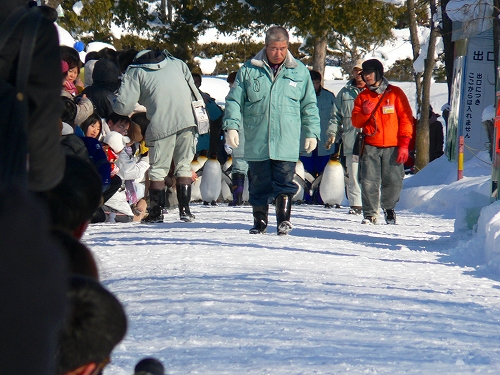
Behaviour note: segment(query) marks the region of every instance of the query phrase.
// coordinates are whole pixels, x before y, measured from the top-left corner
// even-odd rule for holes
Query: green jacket
[[[196,126],[191,104],[193,95],[189,81],[194,85],[190,70],[184,62],[174,57],[165,50],[159,54],[149,50],[144,50],[137,54],[133,62],[128,68],[123,76],[121,86],[113,103],[113,109],[117,114],[130,115],[135,108],[136,102],[146,107],[147,117],[150,121],[145,136],[146,141],[154,141],[165,138],[186,128]],[[202,100],[201,95],[197,89],[194,94],[197,100]]]
[[[351,115],[354,105],[354,100],[362,89],[356,87],[353,80],[350,80],[338,93],[335,99],[335,104],[332,109],[331,117],[329,123],[326,133],[328,137],[333,136],[337,138],[342,136],[344,155],[352,155],[356,134],[362,130],[352,126]]]
[[[244,158],[248,161],[261,161],[270,159],[284,161],[297,161],[299,157],[301,131],[305,138],[320,138],[320,121],[315,92],[309,71],[304,64],[294,58],[289,51],[284,62],[275,77],[268,63],[264,48],[252,59],[244,64],[237,73],[236,82],[231,89],[226,98],[223,130],[234,129],[239,130],[243,127],[245,139]]]
[[[324,146],[329,137],[327,136],[326,132],[329,125],[330,116],[334,105],[335,99],[335,95],[327,89],[321,88],[319,95],[316,95],[318,109],[319,109],[320,120],[321,134],[321,138],[319,139],[317,148],[318,152],[318,156],[324,156],[333,154],[334,150],[334,147],[331,147],[328,151]],[[302,134],[301,152],[301,156],[308,157],[312,157],[312,152],[307,154],[304,149],[304,137]]]

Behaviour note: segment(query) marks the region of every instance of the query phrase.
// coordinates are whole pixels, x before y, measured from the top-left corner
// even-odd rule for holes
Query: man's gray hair
[[[266,31],[265,44],[266,46],[273,42],[280,42],[284,41],[289,42],[289,35],[287,31],[284,27],[280,26],[272,26]]]

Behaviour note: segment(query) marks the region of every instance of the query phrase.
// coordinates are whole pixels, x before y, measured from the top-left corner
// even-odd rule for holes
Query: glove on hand
[[[407,160],[409,156],[409,152],[408,147],[409,147],[410,139],[409,137],[401,137],[400,139],[399,137],[398,148],[398,153],[396,161],[399,164],[404,164]]]
[[[368,114],[367,115],[372,113],[375,107],[375,104],[368,100],[367,100],[363,102],[362,106],[362,110],[364,114]]]
[[[304,148],[305,148],[306,153],[310,153],[311,152],[316,148],[317,144],[317,139],[315,138],[305,138]]]
[[[329,137],[325,143],[324,145],[325,149],[329,150],[334,142],[335,142],[335,136],[329,136]]]
[[[226,144],[233,148],[233,149],[238,147],[239,145],[239,135],[238,131],[233,129],[228,129],[230,130],[227,130],[225,137]]]

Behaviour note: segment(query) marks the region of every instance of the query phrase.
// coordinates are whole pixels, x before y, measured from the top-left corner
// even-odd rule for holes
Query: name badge
[[[383,114],[391,114],[395,113],[395,110],[394,105],[387,105],[382,107]]]
[[[296,87],[297,83],[294,81],[290,81],[289,84],[290,86],[295,87]]]

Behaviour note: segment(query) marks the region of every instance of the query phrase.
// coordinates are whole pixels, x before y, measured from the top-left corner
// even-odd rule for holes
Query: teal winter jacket
[[[243,128],[245,140],[244,157],[246,161],[261,161],[270,159],[275,160],[296,162],[299,158],[301,132],[305,138],[320,138],[320,121],[315,92],[309,71],[304,64],[296,60],[289,51],[286,58],[275,77],[268,63],[264,48],[252,59],[248,61],[239,69],[235,83],[226,97],[225,113],[223,126],[224,130],[233,129],[239,130]]]
[[[326,133],[329,123],[330,117],[335,100],[335,95],[327,89],[321,88],[319,95],[316,95],[318,110],[319,108],[320,121],[321,133],[317,148],[318,152],[318,156],[324,156],[334,154],[335,148],[331,147],[328,151],[324,146],[325,142],[329,139]],[[304,149],[304,135],[302,135],[301,152],[301,156],[308,157],[312,157],[312,152],[307,154]]]
[[[162,139],[186,128],[196,126],[191,101],[194,93],[196,100],[203,100],[198,90],[193,93],[188,82],[191,81],[193,88],[194,84],[190,70],[184,62],[174,57],[166,50],[160,53],[148,50],[138,52],[134,60],[123,75],[121,86],[113,103],[113,110],[117,113],[123,115],[131,115],[137,102],[146,108],[146,115],[150,121],[145,136],[147,142]]]
[[[351,115],[354,105],[354,100],[362,89],[355,87],[354,80],[350,80],[338,93],[335,99],[335,104],[332,110],[327,131],[327,137],[333,136],[337,139],[341,135],[343,143],[344,155],[352,155],[355,140],[358,133],[362,130],[352,126]]]

